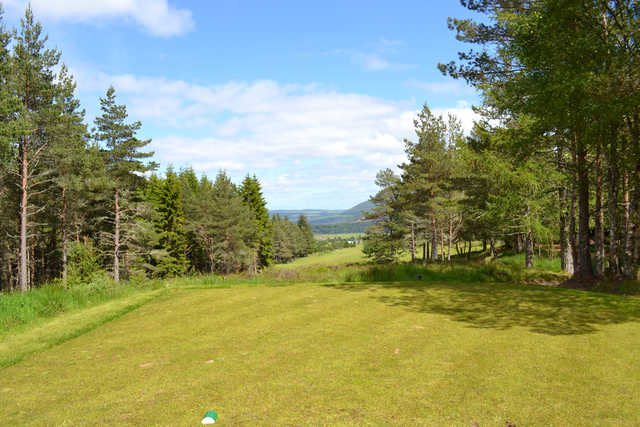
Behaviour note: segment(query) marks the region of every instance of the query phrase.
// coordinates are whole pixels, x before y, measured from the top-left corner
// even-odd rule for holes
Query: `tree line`
[[[294,225],[287,219],[270,219],[259,181],[249,174],[238,187],[223,171],[213,181],[205,176],[198,178],[191,168],[178,171],[169,168],[163,176],[156,175],[158,165],[150,159],[154,153],[144,150],[151,141],[138,138],[142,123],[128,120],[127,107],[117,102],[114,88],[110,87],[99,101],[100,111],[91,128],[85,122],[85,113],[75,95],[76,82],[61,60],[61,52],[47,47],[47,37],[28,7],[18,29],[5,29],[0,13],[0,213],[0,290],[26,290],[56,279],[78,282],[91,280],[92,275],[109,273],[116,282],[135,277],[170,277],[192,272],[217,272],[225,274],[247,270],[255,272],[274,261],[281,262],[310,254],[314,237],[304,216]]]
[[[535,242],[557,243],[563,267],[581,287],[590,287],[598,278],[636,279],[640,250],[640,3],[633,0],[593,0],[577,2],[572,0],[461,0],[462,6],[487,16],[481,20],[449,18],[449,26],[460,40],[478,47],[458,54],[458,61],[438,65],[443,74],[462,79],[480,91],[483,102],[476,110],[481,116],[470,137],[463,138],[455,119],[435,118],[425,107],[416,121],[417,142],[405,141],[408,162],[400,166],[401,176],[383,170],[377,177],[381,191],[372,199],[378,205],[371,216],[382,219],[369,233],[368,252],[381,258],[392,258],[398,249],[413,245],[415,232],[428,234],[432,258],[436,258],[439,246],[472,239],[494,242],[498,239],[526,253],[526,266],[531,266]]]

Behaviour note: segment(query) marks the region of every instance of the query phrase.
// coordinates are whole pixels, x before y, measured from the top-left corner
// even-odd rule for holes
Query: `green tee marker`
[[[218,415],[216,412],[212,411],[208,411],[202,420],[202,424],[212,424],[216,422]]]

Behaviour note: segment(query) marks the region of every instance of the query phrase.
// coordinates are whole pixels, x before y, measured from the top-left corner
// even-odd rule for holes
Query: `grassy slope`
[[[160,294],[162,290],[149,290],[131,294],[125,297],[117,298],[99,305],[80,310],[76,310],[57,316],[52,319],[39,319],[26,327],[19,328],[15,331],[5,333],[1,336],[0,345],[0,369],[18,362],[31,354],[50,348],[60,343],[81,335],[97,327],[126,313],[134,310]]]
[[[631,425],[638,421],[637,409],[640,405],[640,305],[636,299],[532,286],[431,284],[408,283],[395,285],[319,285],[234,287],[223,289],[171,290],[171,297],[159,298],[95,330],[3,370],[0,379],[0,419],[7,424],[197,424],[206,410],[217,410],[222,425],[283,424],[345,424],[468,425],[474,420],[483,425],[503,425],[506,419],[520,425]]]
[[[263,286],[259,283],[280,284],[282,273],[298,272],[306,277],[385,280],[385,271],[368,270],[357,247],[298,260],[275,268],[262,277],[244,280],[210,277],[169,281],[160,298],[147,291],[93,308],[60,315],[49,322],[2,339],[0,343],[0,360],[16,361],[31,353],[25,360],[0,371],[0,418],[3,424],[196,424],[207,409],[217,410],[222,424],[339,424],[468,425],[474,420],[483,425],[503,425],[506,419],[521,425],[632,425],[639,419],[635,413],[640,404],[640,301],[636,299],[538,286],[478,283],[472,270],[464,274],[446,267],[434,267],[428,283],[385,283],[303,284],[285,287]],[[413,278],[413,266],[400,266],[392,275]],[[348,268],[331,268],[343,264],[358,264]],[[253,286],[232,286],[235,282]]]
[[[366,262],[362,252],[362,245],[356,247],[346,248],[328,252],[315,254],[305,257],[299,258],[288,264],[277,264],[272,267],[275,269],[296,269],[313,265],[326,266],[335,266],[349,264],[357,264]]]

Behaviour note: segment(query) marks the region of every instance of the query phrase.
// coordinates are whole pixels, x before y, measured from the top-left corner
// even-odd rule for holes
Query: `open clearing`
[[[638,425],[640,416],[640,300],[545,287],[498,284],[441,284],[435,283],[363,284],[244,286],[216,289],[170,289],[141,307],[80,336],[39,353],[0,371],[0,420],[7,425],[147,424],[196,425],[207,410],[219,412],[221,425],[395,424],[412,425],[503,425],[506,419],[518,425]]]

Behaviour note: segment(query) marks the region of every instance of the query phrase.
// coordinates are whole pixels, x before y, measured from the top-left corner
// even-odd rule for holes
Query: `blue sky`
[[[199,174],[213,176],[222,168],[238,183],[247,172],[259,177],[270,209],[347,208],[365,200],[376,191],[374,180],[377,170],[395,167],[404,160],[402,138],[413,138],[413,117],[424,102],[439,113],[452,112],[458,115],[468,130],[474,117],[470,107],[479,100],[473,90],[440,74],[435,64],[455,59],[457,51],[466,49],[447,28],[447,16],[466,17],[471,15],[455,1],[332,1],[312,2],[289,1],[161,0],[31,0],[31,6],[49,36],[50,46],[62,50],[63,59],[78,80],[78,94],[90,122],[96,114],[99,98],[111,84],[115,87],[119,102],[127,104],[131,120],[143,121],[141,137],[153,139],[151,147],[162,166],[193,166]],[[16,27],[27,2],[22,0],[4,0],[6,25]]]

